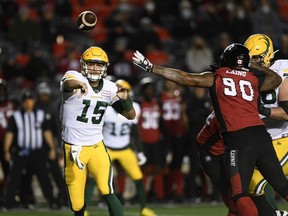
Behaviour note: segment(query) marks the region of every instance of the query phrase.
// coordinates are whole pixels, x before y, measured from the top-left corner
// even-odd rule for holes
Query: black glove
[[[136,50],[134,53],[134,57],[132,57],[133,61],[133,63],[144,70],[148,72],[151,72],[152,70],[153,64],[145,57],[138,51]]]
[[[269,117],[271,114],[271,108],[269,108],[265,107],[263,103],[259,100],[258,101],[258,112],[263,115]]]

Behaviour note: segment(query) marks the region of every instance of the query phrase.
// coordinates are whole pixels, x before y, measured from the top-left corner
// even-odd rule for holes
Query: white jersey
[[[64,142],[75,145],[86,146],[90,146],[95,144],[103,140],[103,136],[102,132],[104,120],[103,118],[107,107],[111,105],[119,99],[116,95],[117,89],[116,84],[108,80],[103,79],[103,84],[102,88],[95,92],[89,83],[88,79],[80,73],[76,71],[70,70],[65,73],[61,81],[60,87],[63,92],[62,102],[60,110],[60,119],[62,123],[62,131],[61,135]],[[64,92],[63,89],[63,81],[66,79],[72,79],[81,81],[86,83],[88,88],[87,95],[79,97],[81,92],[80,93],[80,89],[76,89],[72,92]]]
[[[112,107],[108,107],[105,114],[104,119],[104,123],[103,134],[104,138],[103,143],[104,141],[105,146],[109,147],[113,149],[122,149],[126,147],[130,144],[130,139],[131,129],[133,124],[138,124],[138,122],[140,114],[140,105],[137,103],[133,102],[133,106],[135,110],[136,114],[136,116],[133,120],[129,120],[120,114],[117,113]]]
[[[286,137],[288,136],[288,122],[262,116],[260,117],[263,117],[263,120],[265,123],[267,130],[270,134],[272,138],[272,139],[276,139]],[[269,108],[277,107],[279,106],[278,101],[278,99],[279,87],[275,89],[274,88],[273,92],[266,94],[262,94],[262,100],[265,105],[265,107],[271,107]],[[283,80],[288,77],[288,60],[278,60],[269,68],[272,70],[282,77],[282,81]]]

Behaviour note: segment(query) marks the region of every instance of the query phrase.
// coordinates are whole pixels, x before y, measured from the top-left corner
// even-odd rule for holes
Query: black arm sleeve
[[[122,105],[119,99],[117,102],[116,100],[116,102],[112,104],[112,106],[118,113],[122,114],[122,113],[124,110]]]
[[[279,101],[279,104],[288,115],[288,101]]]

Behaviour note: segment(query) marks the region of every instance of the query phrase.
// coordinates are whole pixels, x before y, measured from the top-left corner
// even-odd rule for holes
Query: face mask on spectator
[[[245,11],[241,9],[242,10],[238,10],[237,13],[237,15],[238,19],[243,20],[246,16]]]
[[[263,5],[261,9],[264,14],[268,14],[271,10],[270,6],[266,5]]]
[[[149,3],[146,3],[145,7],[148,12],[153,12],[155,9],[155,3],[151,2],[147,2]]]
[[[235,7],[235,6],[232,2],[228,2],[230,3],[227,3],[226,8],[228,11],[233,11]]]
[[[183,9],[181,12],[181,16],[185,19],[190,19],[192,16],[192,11],[189,9]]]

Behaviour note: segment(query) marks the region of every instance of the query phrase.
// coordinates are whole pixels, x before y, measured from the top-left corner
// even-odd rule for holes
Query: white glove
[[[276,216],[288,216],[288,211],[282,210],[276,210]]]
[[[82,147],[83,146],[80,146],[72,145],[71,150],[71,155],[73,160],[81,171],[82,170],[86,167],[85,166],[80,160],[79,157]]]
[[[134,53],[134,57],[132,57],[133,61],[133,63],[144,70],[148,72],[151,72],[152,70],[153,64],[145,57],[144,57],[142,53],[140,53],[137,49]]]
[[[138,154],[137,152],[138,163],[140,166],[145,164],[147,160],[147,159],[143,152],[139,152]]]

